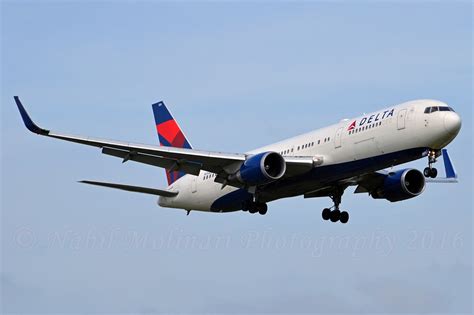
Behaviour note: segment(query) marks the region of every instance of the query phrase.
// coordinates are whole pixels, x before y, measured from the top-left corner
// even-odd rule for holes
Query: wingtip
[[[448,178],[453,179],[457,179],[458,177],[458,175],[450,158],[448,153],[447,149],[443,149],[442,152],[445,169],[447,179]]]
[[[48,130],[41,128],[35,124],[27,112],[20,100],[18,96],[14,96],[14,99],[19,111],[23,121],[27,129],[34,133],[42,135],[46,135],[49,134],[49,130]]]

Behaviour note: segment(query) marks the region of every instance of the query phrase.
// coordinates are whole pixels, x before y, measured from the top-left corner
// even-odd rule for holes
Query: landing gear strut
[[[428,168],[427,166],[424,170],[424,175],[425,177],[436,178],[438,173],[437,169],[432,166],[437,160],[437,158],[440,154],[439,150],[429,150],[428,157]]]
[[[334,203],[334,206],[330,208],[325,208],[322,212],[322,216],[323,220],[330,220],[331,222],[335,222],[339,221],[344,224],[348,222],[349,218],[349,216],[348,212],[344,211],[340,211],[339,206],[340,205],[343,192],[343,190],[337,188],[333,195],[330,196],[330,197]]]

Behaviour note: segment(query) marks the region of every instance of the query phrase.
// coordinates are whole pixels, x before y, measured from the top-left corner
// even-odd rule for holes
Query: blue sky
[[[166,312],[207,313],[353,313],[370,312],[427,313],[472,312],[472,7],[470,2],[294,2],[201,2],[64,2],[2,1],[2,91],[1,95],[2,165],[2,249],[1,272],[2,306],[5,313],[151,313]],[[63,132],[148,143],[158,143],[150,104],[164,99],[195,148],[241,152],[393,104],[417,98],[435,98],[449,103],[463,118],[462,132],[448,148],[461,178],[458,185],[430,185],[422,196],[396,204],[346,192],[341,206],[352,214],[349,224],[330,224],[321,220],[321,209],[331,204],[328,198],[309,200],[293,198],[272,203],[267,215],[193,213],[187,217],[182,211],[158,208],[153,197],[79,185],[76,180],[93,179],[159,187],[166,186],[164,171],[101,155],[99,150],[34,136],[24,129],[12,98],[19,94],[36,121],[44,127]],[[424,160],[409,164],[420,169],[426,165]]]

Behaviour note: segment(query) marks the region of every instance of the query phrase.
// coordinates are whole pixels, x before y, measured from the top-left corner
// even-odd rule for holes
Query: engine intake
[[[407,169],[389,173],[386,177],[382,186],[371,192],[372,197],[376,199],[386,199],[392,202],[395,202],[412,198],[421,194],[425,188],[425,177],[421,172],[415,169]]]
[[[260,185],[272,182],[281,178],[286,173],[286,163],[283,157],[279,153],[273,152],[263,152],[249,157],[242,165],[236,175],[237,179],[242,183],[250,185]]]

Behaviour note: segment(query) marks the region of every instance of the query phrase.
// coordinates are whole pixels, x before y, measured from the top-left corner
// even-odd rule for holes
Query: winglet
[[[18,96],[14,96],[14,99],[19,110],[23,121],[28,130],[29,130],[34,133],[42,135],[47,135],[49,134],[49,130],[43,129],[36,125],[32,120],[22,104]]]
[[[450,159],[447,149],[443,149],[442,151],[444,166],[445,166],[446,178],[455,179],[457,179],[457,174],[453,165]]]
[[[451,161],[448,153],[446,149],[442,149],[443,163],[444,161],[445,171],[446,177],[442,178],[426,178],[425,180],[426,182],[437,183],[457,183],[458,181],[458,176],[453,165]]]

